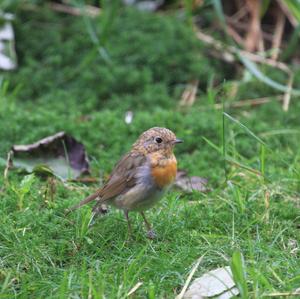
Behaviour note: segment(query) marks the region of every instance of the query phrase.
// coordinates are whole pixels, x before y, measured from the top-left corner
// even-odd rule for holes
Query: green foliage
[[[60,101],[64,104],[62,108],[74,106],[87,112],[97,109],[103,108],[138,109],[143,108],[152,109],[158,105],[163,108],[171,108],[174,104],[174,97],[188,80],[199,78],[203,87],[210,76],[215,72],[214,63],[201,54],[201,45],[194,37],[190,28],[178,17],[170,18],[119,8],[112,24],[104,25],[101,17],[91,20],[58,15],[45,10],[37,13],[20,11],[16,20],[16,30],[17,40],[22,40],[17,46],[20,68],[10,79],[15,85],[22,83],[21,98],[28,101],[42,102]],[[107,53],[108,61],[99,54],[99,47]],[[44,25],[47,29],[47,38],[44,38],[44,31],[40,27]],[[109,30],[109,39],[105,32]],[[64,47],[56,47],[63,43]]]
[[[17,87],[13,92],[9,92],[9,81],[4,79],[3,77],[0,77],[0,116],[15,110],[15,96],[17,92]]]
[[[26,175],[22,180],[20,184],[21,185],[17,187],[15,186],[11,186],[11,188],[16,194],[18,198],[18,207],[21,211],[23,209],[23,205],[24,197],[30,192],[32,184],[34,183],[35,179],[34,173],[29,175]]]
[[[295,17],[299,24],[300,22],[300,2],[298,1],[296,1],[286,0],[285,3],[287,6],[290,13]]]
[[[247,283],[246,278],[246,268],[243,255],[241,254],[242,253],[237,251],[233,253],[233,254],[231,262],[231,269],[233,276],[233,278],[239,290],[242,299],[246,299],[249,298]]]

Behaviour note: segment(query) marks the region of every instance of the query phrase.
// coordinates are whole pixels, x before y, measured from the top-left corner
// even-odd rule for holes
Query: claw
[[[151,239],[149,240],[154,240],[157,236],[155,232],[153,230],[149,230],[147,233],[147,238]]]

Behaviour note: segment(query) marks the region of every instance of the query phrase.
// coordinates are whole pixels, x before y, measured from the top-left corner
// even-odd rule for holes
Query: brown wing
[[[97,211],[98,208],[103,202],[115,197],[125,192],[136,184],[136,174],[137,168],[145,163],[146,158],[143,154],[137,153],[128,153],[118,162],[112,172],[110,177],[104,186],[93,194],[89,196],[82,201],[78,204],[70,208],[68,212],[72,211],[80,207],[97,198],[101,198],[94,207],[92,211]]]

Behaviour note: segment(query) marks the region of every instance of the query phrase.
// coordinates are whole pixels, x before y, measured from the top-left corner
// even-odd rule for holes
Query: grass
[[[294,291],[300,284],[299,231],[300,152],[299,147],[299,101],[293,97],[289,113],[283,113],[280,103],[274,101],[262,106],[240,110],[226,109],[225,114],[212,106],[220,92],[206,89],[205,83],[216,72],[220,78],[227,76],[226,69],[215,63],[210,63],[184,24],[175,17],[155,16],[131,11],[120,12],[106,44],[115,68],[111,77],[110,68],[101,62],[88,38],[84,37],[85,28],[81,19],[52,14],[46,11],[43,16],[18,10],[17,27],[18,52],[21,67],[2,81],[0,97],[0,151],[3,173],[6,154],[12,144],[30,143],[61,130],[65,130],[84,143],[91,158],[92,174],[105,179],[115,163],[127,150],[142,131],[153,126],[167,126],[186,142],[175,149],[180,168],[188,170],[190,174],[208,178],[212,191],[206,194],[199,193],[185,194],[173,189],[157,207],[146,212],[158,235],[155,241],[146,240],[141,216],[131,213],[135,236],[131,242],[127,243],[127,225],[121,212],[112,209],[109,214],[98,219],[92,227],[88,228],[92,208],[87,206],[65,217],[64,210],[89,194],[98,185],[86,186],[77,183],[67,184],[11,171],[7,182],[0,176],[1,195],[0,208],[1,225],[0,238],[0,298],[126,298],[127,294],[138,282],[143,282],[131,298],[174,298],[180,291],[194,264],[200,256],[205,255],[194,277],[217,267],[233,264],[243,294],[252,298],[263,298],[265,294]],[[186,82],[197,75],[203,80],[196,104],[190,109],[178,110],[179,96]],[[264,87],[253,79],[248,86],[243,83],[240,96],[264,94]],[[124,121],[124,113],[128,108],[134,112],[133,122],[128,126]],[[182,35],[181,44],[172,53],[174,33]],[[44,26],[50,37],[46,40],[40,38],[44,33],[36,29],[38,24]],[[131,50],[127,39],[135,35],[136,43]],[[229,99],[222,93],[228,83],[224,82],[219,88],[225,102]],[[157,26],[166,37],[152,44],[158,38]],[[195,59],[199,61],[194,66],[188,65]],[[136,30],[136,23],[142,23],[142,27]],[[125,63],[121,58],[129,52]],[[46,55],[41,55],[41,49],[46,49]],[[177,72],[173,73],[173,61]],[[132,35],[124,34],[129,29]]]

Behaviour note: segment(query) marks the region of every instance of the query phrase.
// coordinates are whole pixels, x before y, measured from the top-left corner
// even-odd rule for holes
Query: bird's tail
[[[100,196],[101,190],[102,189],[98,190],[93,194],[90,195],[83,200],[79,203],[71,207],[66,210],[66,215],[67,215],[71,212],[90,202]]]

